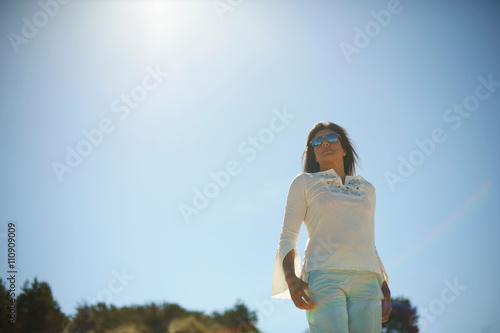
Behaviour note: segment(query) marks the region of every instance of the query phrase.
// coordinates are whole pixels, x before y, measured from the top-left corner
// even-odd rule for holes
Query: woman
[[[388,320],[391,311],[390,292],[388,285],[388,276],[376,250],[374,230],[374,215],[376,198],[374,186],[359,175],[354,176],[358,156],[344,128],[331,122],[320,122],[314,125],[308,136],[305,150],[303,154],[304,164],[304,172],[295,177],[290,186],[286,203],[284,219],[274,266],[272,289],[272,298],[291,298],[297,308],[305,310],[310,333],[373,333],[382,331],[381,324]],[[307,228],[308,236],[303,265],[299,278],[300,260],[296,245],[302,221]]]

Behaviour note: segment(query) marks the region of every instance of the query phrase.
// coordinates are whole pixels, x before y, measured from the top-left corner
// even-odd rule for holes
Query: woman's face
[[[327,170],[334,166],[343,166],[343,161],[345,150],[343,149],[339,139],[334,142],[328,142],[324,137],[325,135],[334,131],[327,129],[322,129],[316,133],[314,137],[323,136],[323,140],[320,146],[314,147],[314,153],[317,161],[320,165],[320,170]]]

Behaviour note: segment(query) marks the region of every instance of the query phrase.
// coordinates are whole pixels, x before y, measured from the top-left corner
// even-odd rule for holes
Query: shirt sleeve
[[[376,246],[375,247],[375,251],[379,266],[380,270],[382,273],[382,278],[384,279],[379,279],[379,282],[381,286],[385,280],[388,286],[389,284],[389,282],[388,275],[377,251]],[[374,191],[373,196],[373,215],[372,213],[373,224],[372,224],[374,227],[374,214],[376,202],[376,195]],[[375,237],[375,233],[373,236]]]
[[[271,297],[281,299],[292,299],[286,283],[283,268],[283,261],[286,255],[293,249],[295,254],[294,262],[295,272],[296,276],[300,274],[300,256],[297,249],[297,242],[301,225],[305,217],[307,209],[306,194],[306,187],[304,174],[300,174],[294,178],[290,186],[286,202],[283,222],[278,249],[275,258],[272,281],[272,286]]]
[[[377,257],[379,264],[380,269],[382,273],[383,279],[383,280],[379,280],[381,287],[385,279],[386,282],[388,286],[389,285],[389,281],[387,273],[383,264],[378,254],[377,250],[375,250],[376,252]]]

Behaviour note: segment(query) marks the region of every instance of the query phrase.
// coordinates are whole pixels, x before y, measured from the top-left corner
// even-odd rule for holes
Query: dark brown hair
[[[351,176],[355,175],[355,164],[359,164],[359,158],[349,137],[345,129],[337,124],[330,122],[326,122],[322,121],[315,124],[309,133],[306,144],[306,147],[302,155],[303,171],[307,173],[320,172],[320,166],[318,162],[316,162],[314,150],[310,142],[315,137],[317,132],[323,129],[329,129],[339,134],[339,140],[343,149],[347,152],[344,158],[344,173]]]

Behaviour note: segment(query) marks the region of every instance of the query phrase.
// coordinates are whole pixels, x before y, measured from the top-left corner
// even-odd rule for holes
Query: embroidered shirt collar
[[[341,182],[340,177],[333,168],[326,170],[317,172],[316,174],[323,177],[330,177]],[[359,175],[354,176],[346,175],[345,178],[344,184],[347,184],[348,180],[353,179],[361,179],[361,176]]]
[[[338,177],[339,177],[335,170],[333,169],[335,168],[333,168],[323,171],[319,171],[318,174],[322,174],[331,175]]]

